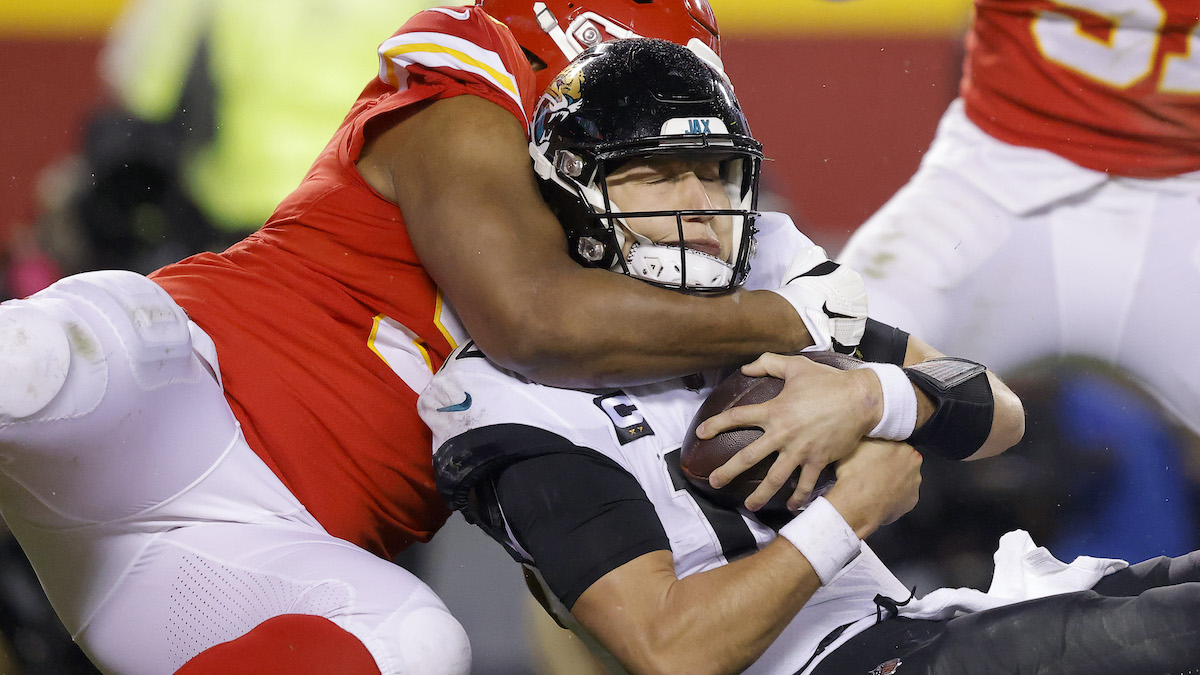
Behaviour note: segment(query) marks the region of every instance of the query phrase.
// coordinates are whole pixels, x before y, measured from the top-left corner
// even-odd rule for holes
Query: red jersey
[[[961,90],[967,115],[986,132],[1010,144],[1046,149],[1084,167],[1121,176],[1160,178],[1200,170],[1200,3],[1195,0],[1126,0],[1118,3],[1102,0],[975,0],[973,25],[966,39],[967,59]]]
[[[407,235],[402,212],[371,189],[354,167],[364,145],[364,128],[370,119],[420,102],[468,94],[494,101],[526,123],[534,96],[532,71],[508,29],[476,8],[434,8],[418,14],[380,47],[381,73],[366,88],[299,187],[284,200],[262,229],[221,254],[201,253],[151,274],[215,341],[225,393],[250,445],[330,533],[389,558],[416,540],[427,541],[449,516],[433,485],[431,436],[415,411],[419,391],[451,351],[457,338],[436,286],[421,265]]]

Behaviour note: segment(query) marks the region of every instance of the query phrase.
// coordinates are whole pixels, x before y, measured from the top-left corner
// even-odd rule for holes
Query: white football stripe
[[[504,92],[521,108],[521,99],[514,76],[507,68],[499,55],[464,39],[442,33],[424,32],[414,32],[395,36],[384,42],[379,48],[380,60],[379,78],[400,89],[403,85],[396,71],[415,64],[428,68],[450,68],[471,73],[482,77]]]

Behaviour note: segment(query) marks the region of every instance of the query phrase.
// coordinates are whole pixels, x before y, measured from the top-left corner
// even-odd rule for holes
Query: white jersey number
[[[1142,81],[1153,72],[1161,49],[1161,33],[1168,14],[1157,0],[1056,0],[1054,4],[1060,7],[1084,11],[1110,23],[1112,27],[1106,40],[1084,31],[1079,18],[1062,12],[1044,11],[1033,21],[1032,32],[1040,51],[1044,57],[1089,78],[1119,89],[1128,88]],[[1181,54],[1171,53],[1161,55],[1163,65],[1157,87],[1163,93],[1200,94],[1200,22],[1189,33],[1187,53]]]

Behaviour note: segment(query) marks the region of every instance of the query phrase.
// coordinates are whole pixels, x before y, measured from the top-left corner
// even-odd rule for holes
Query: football
[[[696,437],[695,430],[701,422],[731,407],[761,403],[773,399],[783,389],[784,381],[773,377],[749,377],[738,370],[721,381],[708,396],[697,412],[686,433],[680,454],[680,462],[683,475],[696,490],[717,504],[731,508],[740,508],[746,499],[762,482],[776,457],[773,453],[735,478],[732,482],[718,490],[708,484],[709,475],[739,451],[762,435],[762,429],[751,427],[730,429],[704,441]],[[799,472],[798,468],[785,484],[758,513],[760,517],[787,513],[786,502],[798,484]],[[830,351],[826,352],[805,352],[801,354],[818,362],[844,370],[856,368],[861,361],[853,357]],[[821,473],[810,498],[815,498],[827,492],[835,480],[834,466],[828,466]]]

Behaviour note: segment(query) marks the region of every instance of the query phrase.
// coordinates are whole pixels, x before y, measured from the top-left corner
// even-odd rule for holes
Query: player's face
[[[623,212],[646,211],[730,209],[730,201],[726,191],[719,160],[707,158],[676,158],[664,157],[636,159],[626,163],[607,177],[607,183],[610,200]],[[684,215],[682,219],[684,246],[727,261],[732,251],[732,217],[727,215]],[[624,218],[629,228],[657,244],[674,245],[679,244],[679,223],[674,215]],[[627,237],[624,254],[628,254],[631,243]]]

